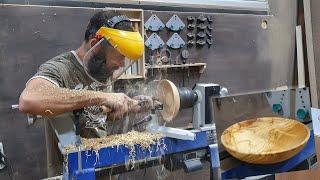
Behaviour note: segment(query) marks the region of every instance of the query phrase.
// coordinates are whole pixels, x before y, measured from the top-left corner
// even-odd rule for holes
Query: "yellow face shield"
[[[133,32],[121,30],[106,27],[102,26],[96,33],[97,37],[103,37],[120,53],[124,56],[133,61],[137,61],[138,60],[142,57],[144,50],[144,44],[143,39],[140,34],[139,32]]]

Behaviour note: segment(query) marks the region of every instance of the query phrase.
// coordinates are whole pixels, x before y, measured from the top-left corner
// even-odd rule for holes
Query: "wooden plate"
[[[180,108],[180,100],[179,93],[177,88],[171,81],[164,79],[160,81],[158,85],[158,89],[157,93],[158,95],[159,101],[163,103],[163,110],[160,111],[161,114],[164,120],[168,122],[170,121],[177,116],[178,113]]]
[[[221,139],[222,144],[231,155],[238,159],[249,163],[258,164],[271,164],[281,162],[289,159],[301,151],[309,139],[310,133],[309,129],[303,124],[295,120],[275,117],[263,117],[265,118],[260,118],[248,120],[232,125],[223,132]]]

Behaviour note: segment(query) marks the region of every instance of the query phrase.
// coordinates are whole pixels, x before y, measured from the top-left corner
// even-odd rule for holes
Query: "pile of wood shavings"
[[[147,132],[142,132],[132,131],[125,134],[122,134],[112,135],[100,138],[92,138],[90,139],[82,138],[82,149],[85,149],[90,150],[88,149],[98,150],[104,147],[112,147],[121,145],[125,145],[127,147],[131,148],[136,144],[140,145],[143,149],[147,149],[148,148],[153,144],[157,144],[159,141],[163,136],[161,134],[157,133],[158,134],[154,134]],[[75,147],[66,147],[67,151],[74,150],[75,150]]]
[[[123,145],[129,149],[128,159],[127,160],[125,164],[125,165],[128,170],[130,169],[134,169],[135,160],[136,154],[135,146],[133,145],[140,145],[143,150],[148,149],[152,146],[150,145],[156,145],[157,147],[157,151],[165,150],[166,146],[162,140],[161,142],[161,138],[163,137],[160,133],[154,134],[147,132],[142,132],[132,131],[125,134],[111,135],[106,137],[100,138],[92,138],[90,139],[82,138],[82,144],[81,149],[84,150],[93,150],[96,154],[96,161],[95,163],[99,162],[99,151],[101,148],[108,147],[117,147],[117,148],[121,145]],[[68,152],[75,151],[77,147],[73,146],[67,146],[69,147],[65,147],[66,151]]]

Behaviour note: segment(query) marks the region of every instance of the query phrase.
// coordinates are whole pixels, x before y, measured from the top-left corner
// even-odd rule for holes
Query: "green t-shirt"
[[[97,90],[107,92],[111,92],[112,88],[111,86],[107,88],[101,89],[97,83],[93,81],[88,77],[81,64],[80,60],[74,51],[70,51],[57,56],[53,58],[42,64],[39,68],[37,72],[30,80],[36,78],[42,78],[47,80],[59,87],[78,90]],[[83,114],[80,116],[80,120],[82,129],[81,135],[86,136],[89,131],[84,131],[84,128],[89,126],[90,127],[94,124],[98,126],[103,126],[107,129],[109,127],[106,120],[106,115],[99,113],[99,107],[96,106],[86,107],[85,106]],[[54,124],[59,124],[59,129],[63,129],[60,131],[67,131],[67,126],[64,130],[64,125],[68,124],[72,126],[71,122],[73,122],[74,116],[72,112],[68,112],[70,113],[65,113],[52,118],[51,117],[51,121],[54,121]],[[111,132],[107,133],[111,135]]]

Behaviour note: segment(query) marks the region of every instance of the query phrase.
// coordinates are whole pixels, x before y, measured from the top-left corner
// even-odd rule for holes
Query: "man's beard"
[[[105,64],[107,60],[104,55],[101,55],[101,53],[97,53],[99,54],[94,54],[88,62],[87,66],[89,74],[95,79],[100,82],[105,82],[112,76],[113,72],[113,70]]]

